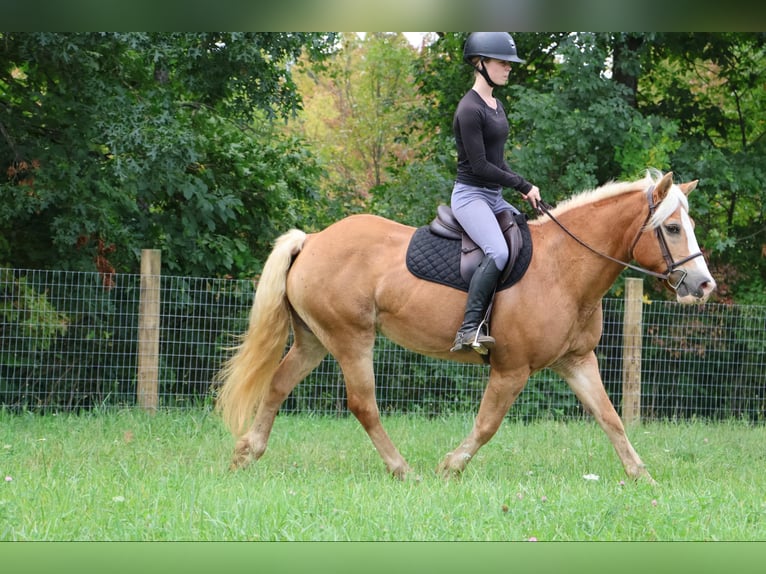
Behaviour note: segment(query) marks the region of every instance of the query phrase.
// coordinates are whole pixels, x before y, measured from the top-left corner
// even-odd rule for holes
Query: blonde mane
[[[551,212],[555,218],[568,211],[626,193],[639,190],[645,191],[660,181],[663,175],[659,170],[649,169],[646,173],[645,177],[639,180],[628,182],[611,181],[599,187],[583,191],[561,202]],[[656,211],[647,225],[648,228],[656,228],[680,206],[688,212],[688,202],[685,194],[674,183],[665,199],[657,207]],[[549,219],[546,215],[529,223],[531,224],[544,222]]]

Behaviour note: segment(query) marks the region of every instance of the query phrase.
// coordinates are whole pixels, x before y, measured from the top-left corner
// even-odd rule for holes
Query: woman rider
[[[502,193],[503,188],[516,189],[535,209],[541,196],[538,188],[510,169],[504,158],[505,145],[509,134],[509,125],[501,102],[493,96],[493,88],[507,84],[512,62],[525,63],[519,57],[512,37],[506,32],[477,32],[469,34],[464,47],[464,60],[474,68],[474,84],[459,102],[452,120],[458,155],[457,175],[451,198],[451,207],[455,217],[472,240],[482,249],[484,256],[470,282],[463,323],[457,332],[451,352],[471,348],[484,355],[495,344],[495,339],[482,331],[483,319],[500,277],[509,259],[508,248],[495,215],[505,210],[519,213],[517,209],[504,199]]]

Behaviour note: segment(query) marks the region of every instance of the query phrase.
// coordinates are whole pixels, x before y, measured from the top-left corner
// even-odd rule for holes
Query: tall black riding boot
[[[494,294],[501,271],[497,267],[491,257],[485,255],[475,272],[470,281],[463,323],[457,333],[451,351],[458,351],[469,348],[485,355],[495,342],[494,338],[481,332],[481,328],[485,313]]]

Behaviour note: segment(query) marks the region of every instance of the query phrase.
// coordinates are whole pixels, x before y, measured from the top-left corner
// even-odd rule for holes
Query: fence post
[[[623,378],[622,401],[622,418],[626,425],[639,423],[641,414],[641,365],[642,343],[642,316],[643,280],[639,278],[625,278],[625,306],[623,336]]]
[[[160,310],[160,285],[161,251],[153,249],[143,249],[141,256],[140,296],[139,305],[138,332],[138,362],[137,385],[137,401],[139,406],[146,411],[155,412],[159,404],[158,388],[159,368]]]

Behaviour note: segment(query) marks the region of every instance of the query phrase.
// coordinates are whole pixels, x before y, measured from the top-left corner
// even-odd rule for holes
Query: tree
[[[322,70],[310,69],[296,76],[304,101],[304,109],[290,127],[311,141],[328,172],[323,188],[326,196],[337,203],[333,216],[337,218],[350,212],[368,209],[372,190],[388,179],[388,169],[396,160],[409,158],[408,136],[418,128],[409,121],[409,113],[417,104],[417,93],[412,80],[412,66],[417,53],[401,33],[373,32],[361,37],[355,34],[343,34],[341,48]]]
[[[721,299],[764,304],[766,288],[766,221],[763,214],[766,201],[766,143],[763,110],[766,105],[766,33],[676,33],[656,35],[651,49],[644,52],[637,92],[637,105],[642,114],[662,117],[677,124],[677,145],[670,158],[673,169],[682,176],[700,178],[700,193],[693,195],[693,203],[700,230],[698,234],[715,269]]]
[[[0,184],[0,261],[17,266],[92,269],[94,264],[123,271],[136,271],[141,247],[162,248],[165,267],[178,274],[252,274],[258,268],[276,231],[294,221],[294,201],[311,201],[320,172],[299,138],[286,138],[272,128],[272,119],[296,114],[301,104],[288,66],[305,51],[320,60],[334,47],[334,34],[248,33],[0,33],[0,161],[4,177]]]

